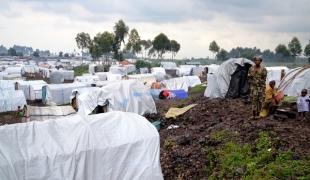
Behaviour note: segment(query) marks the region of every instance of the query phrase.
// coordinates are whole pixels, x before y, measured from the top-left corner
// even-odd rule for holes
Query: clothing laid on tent
[[[45,104],[50,105],[60,105],[69,104],[70,102],[70,98],[73,90],[85,87],[87,87],[87,85],[82,83],[72,83],[68,84],[49,84],[43,87],[42,90],[42,100]]]
[[[278,86],[279,90],[283,91],[285,95],[292,96],[299,96],[301,92],[302,89],[307,89],[309,93],[310,91],[310,67],[300,67],[293,69],[286,73],[285,77],[283,79]]]
[[[94,91],[81,94],[78,97],[78,113],[85,116],[90,114],[98,105],[102,106],[107,105],[109,111],[116,111],[133,112],[141,115],[149,113],[156,113],[156,106],[154,101],[151,95],[148,87],[144,85],[140,82],[136,80],[121,80],[123,81],[118,81],[110,83],[99,90]]]
[[[83,117],[77,115],[53,120],[48,120],[40,122],[31,122],[1,126],[0,131],[0,179],[6,180],[35,179],[67,179],[84,180],[107,179],[111,180],[126,179],[136,179],[163,180],[160,164],[160,144],[159,135],[155,127],[147,120],[143,117],[133,113],[117,112],[111,112],[109,113],[101,114]]]
[[[26,101],[25,96],[22,90],[3,90],[5,91],[0,91],[0,112],[16,111],[18,108],[18,106],[22,107],[25,105],[27,105]]]
[[[217,70],[212,74],[209,73],[207,79],[208,84],[204,94],[206,97],[213,98],[225,98],[228,93],[227,97],[236,97],[236,96],[245,94],[246,91],[247,93],[248,85],[246,79],[247,75],[246,73],[250,67],[255,64],[253,62],[247,59],[241,58],[233,58],[228,60],[221,64]]]

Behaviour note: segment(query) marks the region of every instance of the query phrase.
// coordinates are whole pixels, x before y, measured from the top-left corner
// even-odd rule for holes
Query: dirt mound
[[[292,119],[281,121],[275,120],[271,117],[260,120],[251,120],[250,105],[244,103],[241,99],[227,100],[215,99],[211,100],[201,96],[198,96],[185,103],[180,101],[179,105],[175,100],[169,103],[165,102],[157,102],[158,111],[163,115],[172,105],[176,107],[192,103],[197,103],[198,105],[176,119],[163,119],[163,126],[160,131],[161,143],[161,164],[165,179],[175,179],[181,177],[191,179],[199,177],[205,177],[205,168],[208,161],[205,150],[206,145],[217,146],[218,142],[211,140],[210,136],[214,133],[225,130],[238,134],[237,142],[251,144],[257,139],[260,132],[267,132],[277,139],[277,148],[284,151],[289,150],[293,151],[296,155],[301,156],[305,155],[309,153],[310,146],[309,142],[310,138],[310,118],[308,122],[303,122]],[[167,127],[172,124],[179,126],[179,128],[167,130]]]

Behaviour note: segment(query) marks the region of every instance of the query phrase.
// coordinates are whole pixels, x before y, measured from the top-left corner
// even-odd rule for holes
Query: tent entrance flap
[[[231,76],[231,78],[228,91],[227,92],[225,97],[228,98],[237,98],[241,96],[245,96],[249,94],[249,86],[247,78],[248,73],[249,69],[252,65],[247,63],[243,66],[239,65],[237,65],[237,69],[235,71]]]

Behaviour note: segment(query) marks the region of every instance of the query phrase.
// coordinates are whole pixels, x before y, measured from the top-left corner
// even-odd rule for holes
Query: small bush
[[[89,72],[89,66],[87,65],[80,65],[82,66],[78,66],[73,69],[74,71],[74,75],[77,76],[82,76],[84,74]]]

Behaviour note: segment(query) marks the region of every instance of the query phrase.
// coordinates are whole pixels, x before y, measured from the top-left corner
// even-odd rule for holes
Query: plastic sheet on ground
[[[169,109],[167,113],[165,114],[165,118],[176,118],[178,116],[183,114],[189,110],[197,105],[198,104],[193,104],[189,105],[185,107],[181,108],[177,108],[173,107]]]
[[[0,179],[6,180],[35,179],[66,179],[85,180],[106,179],[113,180],[124,179],[129,180],[134,179],[163,180],[160,164],[160,146],[159,135],[155,127],[143,117],[132,113],[114,112],[102,114],[94,115],[83,118],[78,115],[40,122],[32,122],[1,126],[0,131]]]
[[[207,80],[208,84],[204,94],[204,96],[211,98],[224,98],[229,88],[231,77],[231,76],[236,70],[238,66],[238,65],[243,66],[247,63],[253,65],[253,62],[247,59],[241,58],[234,58],[228,60],[221,64],[217,70],[212,74],[208,74]]]
[[[18,108],[19,105],[22,109],[22,107],[27,104],[26,101],[24,94],[22,90],[16,90],[18,91],[12,90],[0,91],[0,112],[16,111]]]
[[[140,82],[136,80],[124,80],[122,81],[118,81],[110,83],[99,90],[96,90],[91,92],[80,94],[78,97],[78,106],[79,108],[78,113],[85,116],[89,114],[99,105],[103,105],[108,102],[108,111],[116,111],[133,112],[142,115],[148,113],[156,113],[156,106],[154,101],[151,95],[148,87],[144,85]]]

